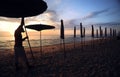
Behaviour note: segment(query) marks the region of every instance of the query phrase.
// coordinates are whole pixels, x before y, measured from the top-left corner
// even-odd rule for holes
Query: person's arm
[[[21,40],[24,41],[29,38],[28,37],[28,36],[25,37]]]

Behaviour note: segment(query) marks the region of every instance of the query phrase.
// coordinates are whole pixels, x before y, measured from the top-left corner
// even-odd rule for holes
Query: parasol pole
[[[41,29],[40,32],[40,52],[42,58],[42,46],[41,35]]]
[[[34,61],[34,59],[35,59],[33,55],[32,49],[30,43],[29,38],[27,38],[28,44],[30,49],[31,55]],[[26,30],[24,21],[24,17],[23,16],[21,21],[24,23],[23,25],[25,29],[26,36],[28,36],[27,30]]]

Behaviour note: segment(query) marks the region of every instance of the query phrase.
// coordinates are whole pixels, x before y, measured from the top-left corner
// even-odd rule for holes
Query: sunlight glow
[[[6,31],[10,33],[11,34],[13,34],[15,30],[18,26],[17,27],[18,23],[7,22],[5,21],[0,21],[0,31]]]

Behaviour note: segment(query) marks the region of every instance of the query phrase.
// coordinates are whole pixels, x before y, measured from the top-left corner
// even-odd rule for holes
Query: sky
[[[29,17],[25,18],[25,25],[34,24],[45,24],[52,25],[56,27],[56,32],[53,33],[55,33],[59,32],[60,24],[60,20],[62,19],[64,20],[64,24],[66,29],[73,29],[74,26],[77,26],[77,28],[82,21],[83,26],[89,28],[90,28],[90,25],[98,25],[111,27],[115,28],[120,29],[120,25],[115,26],[117,25],[114,24],[120,24],[120,0],[45,0],[43,1],[47,2],[48,8],[44,13],[37,16]],[[12,18],[0,17],[0,31],[1,35],[3,33],[10,32],[8,33],[13,34],[15,30],[19,25],[20,23],[20,19],[22,18]],[[45,34],[49,34],[49,30],[48,32],[47,30]],[[105,25],[108,24],[110,25]],[[32,30],[27,30],[30,31]],[[69,31],[68,32],[69,34]]]

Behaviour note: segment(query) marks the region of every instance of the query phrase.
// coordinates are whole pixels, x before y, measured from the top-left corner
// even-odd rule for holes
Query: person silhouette
[[[15,41],[14,49],[15,57],[15,62],[16,70],[20,69],[19,68],[19,63],[21,62],[25,64],[25,67],[26,65],[29,69],[29,64],[26,56],[24,48],[22,44],[23,41],[29,37],[27,36],[23,38],[22,37],[22,32],[24,32],[23,26],[24,24],[24,19],[23,17],[20,25],[17,29],[16,29],[14,33]]]

